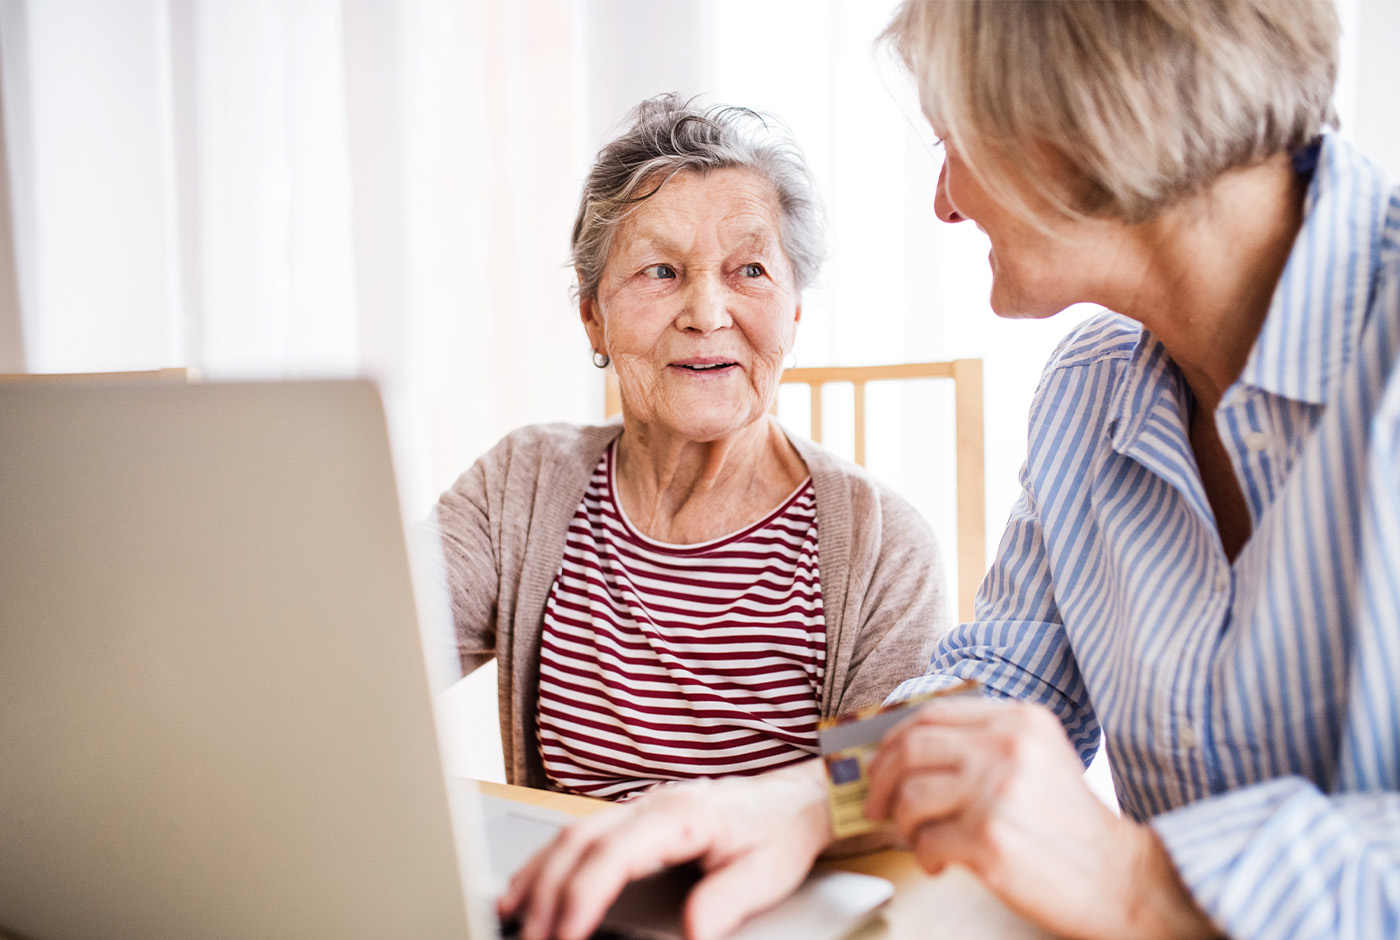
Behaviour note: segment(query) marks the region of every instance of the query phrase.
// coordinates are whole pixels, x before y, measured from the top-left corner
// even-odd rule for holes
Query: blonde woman
[[[1024,916],[1065,937],[1384,937],[1400,931],[1400,198],[1365,159],[1331,131],[1339,25],[1330,3],[1238,0],[1084,3],[1077,0],[906,0],[886,34],[916,80],[925,115],[947,147],[934,209],[943,221],[975,223],[991,240],[992,306],[1001,317],[1046,317],[1081,301],[1111,310],[1073,331],[1047,365],[1032,408],[1023,491],[976,606],[977,617],[944,638],[927,674],[897,689],[896,699],[973,677],[991,694],[928,706],[886,738],[874,762],[868,812],[886,820],[929,872],[960,863]],[[581,937],[626,874],[658,859],[699,858],[707,873],[686,910],[692,937],[712,937],[785,892],[832,839],[821,805],[820,769],[811,763],[750,783],[671,793],[593,821],[535,861],[502,901],[526,916],[527,937]],[[1083,784],[1082,768],[1106,739],[1123,815],[1110,813]]]

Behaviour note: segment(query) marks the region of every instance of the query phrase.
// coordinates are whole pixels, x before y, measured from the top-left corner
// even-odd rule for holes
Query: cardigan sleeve
[[[508,442],[503,443],[474,463],[439,499],[431,520],[440,540],[445,580],[463,673],[469,673],[496,655],[499,581],[498,549],[500,538],[500,512],[493,512],[493,503],[500,500],[499,488],[491,485]]]
[[[853,584],[864,580],[864,590],[849,595],[846,602],[857,618],[857,632],[839,708],[844,711],[880,703],[902,681],[925,671],[932,652],[948,626],[946,591],[939,554],[932,531],[920,513],[906,501],[884,487],[872,487],[872,506],[863,509],[857,502],[853,527],[867,531],[852,533],[856,549],[851,560]]]

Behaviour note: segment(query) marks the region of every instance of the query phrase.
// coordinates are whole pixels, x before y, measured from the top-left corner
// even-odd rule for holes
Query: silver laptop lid
[[[469,930],[382,408],[371,383],[354,381],[130,387],[8,385],[0,390],[0,928],[48,940],[467,937]]]

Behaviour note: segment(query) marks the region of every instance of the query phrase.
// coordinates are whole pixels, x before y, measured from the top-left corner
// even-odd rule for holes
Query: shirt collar
[[[1376,262],[1388,196],[1383,174],[1352,146],[1334,134],[1323,136],[1303,206],[1304,220],[1272,298],[1265,321],[1238,380],[1225,394],[1221,403],[1230,403],[1250,387],[1319,406],[1327,401],[1332,380],[1343,371],[1354,353],[1369,299],[1370,272]],[[1294,161],[1305,172],[1308,161]]]
[[[1109,412],[1113,447],[1121,453],[1130,454],[1147,424],[1160,416],[1161,408],[1177,413],[1178,424],[1185,419],[1185,387],[1163,344],[1143,327],[1120,379],[1116,384]]]

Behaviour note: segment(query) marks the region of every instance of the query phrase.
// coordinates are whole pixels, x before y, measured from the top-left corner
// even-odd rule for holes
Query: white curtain
[[[558,0],[382,3],[377,0],[49,0],[33,3],[0,4],[0,60],[20,314],[0,336],[9,366],[35,371],[97,371],[195,365],[210,379],[370,374],[381,382],[391,413],[409,513],[421,515],[439,490],[507,428],[538,419],[586,420],[601,408],[601,390],[568,302],[567,237],[583,153],[573,7]]]

